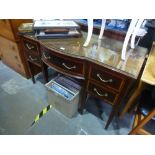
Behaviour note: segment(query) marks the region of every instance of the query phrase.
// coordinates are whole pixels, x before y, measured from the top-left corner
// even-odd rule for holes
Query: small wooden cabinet
[[[12,20],[6,19],[1,19],[0,22],[0,56],[2,60],[3,64],[4,63],[13,69],[17,72],[26,77],[30,77],[27,64],[26,65],[26,61],[24,57],[23,49],[21,45],[20,38],[18,35],[18,28],[21,23],[28,22],[32,22],[32,20],[30,19],[16,19],[18,20],[10,19]]]

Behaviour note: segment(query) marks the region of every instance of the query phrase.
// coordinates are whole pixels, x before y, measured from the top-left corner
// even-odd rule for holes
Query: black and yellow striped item
[[[38,122],[41,117],[46,114],[48,110],[52,108],[52,105],[49,105],[43,109],[36,117],[34,121],[31,126],[35,124],[37,122]]]

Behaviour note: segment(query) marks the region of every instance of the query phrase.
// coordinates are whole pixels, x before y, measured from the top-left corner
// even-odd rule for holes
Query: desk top
[[[151,85],[155,85],[155,42],[154,42],[150,53],[145,67],[141,78],[142,81]]]
[[[130,49],[128,48],[125,61],[121,60],[121,52],[123,44],[123,42],[112,39],[105,37],[102,38],[104,39],[99,40],[97,35],[93,35],[89,45],[88,47],[83,47],[83,45],[88,34],[83,32],[83,33],[82,37],[78,38],[55,39],[37,39],[33,36],[26,36],[26,37],[39,41],[41,45],[45,46],[46,47],[59,53],[74,57],[80,58],[81,59],[85,59],[93,62],[110,68],[118,72],[120,72],[126,75],[136,79],[138,76],[144,61],[148,50],[142,47],[138,47],[134,49]]]

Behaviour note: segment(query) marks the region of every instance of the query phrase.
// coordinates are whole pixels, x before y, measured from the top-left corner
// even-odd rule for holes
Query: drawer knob
[[[14,58],[18,60],[18,58],[15,54]]]
[[[34,49],[34,46],[32,45],[28,45],[30,44],[26,43],[26,47],[30,50]]]
[[[102,82],[106,83],[110,82],[108,83],[112,83],[114,81],[111,79],[105,80],[101,78],[100,74],[97,74],[97,76]]]
[[[45,59],[51,59],[51,57],[50,56],[46,56],[44,52],[43,53],[43,57],[44,55]]]
[[[76,69],[76,66],[75,65],[71,67],[69,67],[64,63],[61,64],[66,68],[70,70],[72,69]]]
[[[11,46],[12,50],[15,50],[15,47],[13,46]]]
[[[32,56],[29,56],[29,59],[32,61],[36,61],[38,59],[36,58],[32,58]]]
[[[108,97],[108,94],[106,93],[102,94],[101,95],[95,87],[94,90],[97,94],[98,95],[104,97],[102,96],[107,97]]]

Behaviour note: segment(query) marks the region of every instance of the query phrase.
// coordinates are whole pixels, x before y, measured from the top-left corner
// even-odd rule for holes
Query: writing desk
[[[112,110],[106,124],[105,128],[107,129],[114,116],[118,111],[121,104],[123,100],[127,95],[129,91],[136,81],[141,73],[147,51],[145,48],[139,47],[133,50],[128,49],[126,58],[125,62],[121,60],[121,53],[123,42],[112,39],[105,37],[104,36],[102,40],[98,40],[98,35],[93,35],[90,43],[88,47],[82,47],[88,34],[83,32],[82,38],[51,39],[38,39],[31,35],[24,35],[22,38],[26,58],[29,65],[29,69],[31,73],[34,82],[34,77],[31,68],[32,64],[41,67],[44,76],[45,82],[48,82],[48,72],[47,67],[50,67],[59,72],[64,74],[75,78],[82,79],[83,83],[82,92],[79,111],[82,113],[85,104],[87,99],[88,94],[94,96],[103,100],[107,103],[111,104]]]
[[[148,57],[146,64],[144,69],[140,80],[138,85],[135,90],[133,94],[130,98],[126,104],[126,105],[122,112],[120,116],[123,117],[128,110],[133,104],[137,98],[139,96],[146,85],[150,85],[154,86],[155,84],[155,42],[153,42],[153,45]]]

